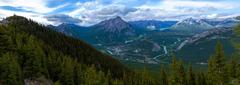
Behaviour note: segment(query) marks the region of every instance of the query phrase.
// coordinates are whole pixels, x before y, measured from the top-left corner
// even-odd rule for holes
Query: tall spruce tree
[[[196,85],[195,76],[194,72],[193,71],[191,63],[188,68],[187,80],[188,82],[187,81],[188,85]]]
[[[208,83],[212,85],[223,85],[227,82],[226,69],[225,62],[226,64],[225,60],[223,48],[220,42],[218,42],[216,46],[215,55],[214,53],[213,57],[210,58],[208,64],[208,75],[209,81]]]
[[[169,85],[168,81],[168,77],[166,72],[163,66],[161,66],[160,71],[160,75],[159,82],[160,80],[160,85]]]
[[[197,74],[196,79],[196,85],[210,85],[212,84],[208,84],[206,80],[207,79],[204,73],[202,72],[201,72]]]
[[[43,52],[41,47],[38,45],[35,44],[39,44],[36,39],[32,36],[27,37],[26,35],[25,39],[26,37],[26,44],[23,45],[23,49],[21,49],[24,55],[23,54],[23,59],[21,60],[24,60],[23,65],[24,66],[23,69],[24,74],[25,78],[27,78],[32,79],[44,76],[47,77],[48,75],[47,70],[47,66],[46,68],[44,64],[45,60],[44,62],[45,59],[43,59],[45,56]]]
[[[180,81],[178,74],[179,64],[179,63],[176,58],[176,56],[174,56],[172,58],[171,67],[171,71],[170,75],[171,73],[170,77],[171,75],[170,80],[170,84],[173,85],[178,85]]]
[[[178,72],[179,80],[179,84],[182,85],[186,85],[187,83],[186,79],[186,75],[182,62],[180,62],[179,65]]]
[[[61,83],[61,84],[66,85],[74,85],[74,78],[73,80],[74,76],[73,77],[74,73],[73,75],[74,71],[74,63],[72,59],[70,57],[66,56],[62,58],[62,65],[61,63],[60,68],[61,70],[59,76],[60,74],[60,79],[59,79]]]
[[[23,81],[21,69],[19,64],[16,58],[16,54],[15,56],[14,53],[8,53],[4,54],[4,55],[0,57],[0,85],[23,85]]]
[[[7,52],[12,51],[10,50],[14,48],[10,47],[13,45],[12,43],[11,34],[10,36],[10,31],[7,29],[11,29],[6,27],[7,26],[0,25],[0,55],[1,55]]]
[[[230,61],[227,65],[227,73],[230,78],[237,78],[237,70],[238,66],[237,59],[236,57],[231,57]]]

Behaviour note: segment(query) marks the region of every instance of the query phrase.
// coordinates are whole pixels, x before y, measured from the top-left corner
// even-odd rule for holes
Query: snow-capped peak
[[[191,25],[198,24],[199,25],[206,24],[206,22],[202,19],[195,19],[191,17],[192,18],[188,18],[184,19],[183,20],[178,22],[177,24],[187,24]]]

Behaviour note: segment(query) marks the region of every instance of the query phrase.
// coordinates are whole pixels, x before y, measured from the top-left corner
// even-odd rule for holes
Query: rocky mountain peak
[[[114,33],[118,32],[122,32],[124,30],[132,30],[132,28],[129,23],[128,23],[121,18],[122,17],[117,16],[117,17],[107,20],[101,22],[94,26],[97,28],[101,28],[99,29],[109,32],[114,32]]]
[[[202,19],[187,18],[185,19],[181,21],[180,21],[174,25],[172,26],[172,30],[184,31],[193,32],[199,32],[205,30],[212,29],[213,27],[213,26],[209,24]]]

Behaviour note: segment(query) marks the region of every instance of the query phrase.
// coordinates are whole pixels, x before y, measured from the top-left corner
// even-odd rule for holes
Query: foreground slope
[[[103,54],[100,52],[94,49],[94,48],[80,40],[69,37],[57,32],[53,31],[50,29],[33,21],[20,16],[11,16],[13,17],[8,17],[6,20],[8,25],[10,25],[16,28],[19,32],[23,32],[33,36],[41,40],[46,44],[46,48],[51,48],[52,49],[58,51],[62,53],[70,56],[77,59],[78,62],[88,65],[95,65],[97,68],[102,70],[106,72],[109,70],[115,75],[121,75],[126,69],[125,67],[116,60],[107,55]],[[47,53],[47,49],[46,50]]]

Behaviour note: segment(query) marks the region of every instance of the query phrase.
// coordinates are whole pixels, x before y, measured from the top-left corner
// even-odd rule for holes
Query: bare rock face
[[[130,24],[121,19],[122,18],[118,16],[115,18],[103,21],[93,26],[96,28],[100,30],[102,30],[106,32],[113,33],[124,33],[128,35],[130,35],[134,32],[132,26],[131,28]]]
[[[24,84],[27,85],[53,85],[54,83],[50,80],[48,80],[44,78],[38,78],[36,79],[24,79]]]
[[[208,31],[203,32],[199,34],[197,34],[189,38],[184,41],[178,46],[176,50],[181,50],[181,47],[182,49],[185,45],[194,43],[200,40],[201,39],[208,37],[212,35],[219,35],[223,33],[228,32],[234,29],[228,28],[214,28],[216,29],[212,29]]]

